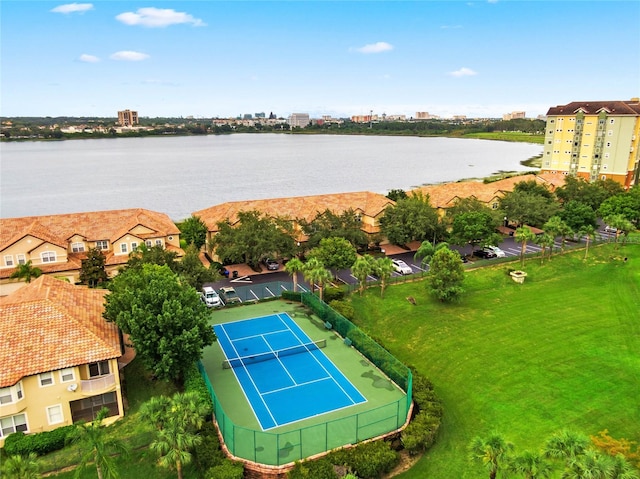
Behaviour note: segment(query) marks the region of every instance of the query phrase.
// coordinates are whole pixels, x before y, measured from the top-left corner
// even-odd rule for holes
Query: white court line
[[[299,386],[304,386],[315,383],[332,379],[330,375],[326,377],[320,378],[302,383],[296,383],[295,385],[281,388],[277,389],[264,393],[265,396],[271,394],[272,394],[290,389],[292,389]]]
[[[258,334],[254,334],[254,335],[240,337],[233,340],[234,341],[244,340],[249,339],[260,337],[264,339],[264,334],[266,333],[262,333]],[[285,329],[281,330],[271,331],[268,334],[278,333],[290,331],[290,329]]]

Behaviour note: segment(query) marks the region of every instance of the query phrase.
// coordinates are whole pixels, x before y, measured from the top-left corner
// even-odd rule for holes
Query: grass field
[[[520,132],[501,132],[495,131],[497,132],[469,133],[464,135],[464,138],[470,138],[494,140],[505,141],[526,142],[531,143],[544,144],[544,134],[532,134]]]
[[[541,266],[538,259],[529,259],[524,268],[528,275],[523,285],[515,284],[506,273],[511,263],[467,273],[464,296],[459,303],[445,306],[428,298],[424,281],[389,287],[381,301],[378,289],[369,289],[363,297],[353,296],[358,325],[388,348],[394,355],[434,381],[445,408],[444,421],[436,445],[409,471],[399,477],[403,479],[421,478],[440,479],[486,477],[482,469],[468,462],[466,448],[472,437],[498,431],[515,444],[518,451],[540,449],[546,438],[562,427],[592,435],[607,428],[614,437],[640,441],[640,245],[628,245],[615,250],[612,244],[590,249],[589,260],[583,261],[584,251],[557,255]],[[405,299],[409,296],[417,298],[416,307]]]

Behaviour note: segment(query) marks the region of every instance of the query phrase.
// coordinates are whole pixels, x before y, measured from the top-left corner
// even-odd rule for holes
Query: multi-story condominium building
[[[416,112],[415,117],[416,120],[428,120],[432,118],[432,116],[428,113],[430,112]]]
[[[328,210],[338,215],[351,209],[361,223],[361,229],[371,237],[380,232],[379,221],[386,207],[395,203],[384,195],[370,192],[355,192],[350,193],[319,195],[246,201],[229,202],[191,213],[199,218],[207,225],[208,233],[207,241],[218,232],[218,222],[227,221],[234,226],[238,221],[238,212],[258,211],[270,217],[278,217],[292,221],[296,232],[298,241],[303,242],[307,240],[302,233],[298,223],[299,220],[312,221],[319,214]]]
[[[116,274],[118,268],[128,262],[129,254],[143,244],[150,247],[158,245],[177,252],[179,256],[184,254],[179,242],[179,230],[166,214],[143,209],[128,209],[81,213],[0,219],[0,296],[8,294],[23,286],[22,281],[9,279],[19,265],[31,262],[32,266],[39,268],[43,273],[65,278],[72,284],[78,282],[83,259],[90,248],[97,248],[105,254],[105,269],[110,276]]]
[[[380,121],[378,115],[368,114],[370,115],[357,115],[351,116],[351,121],[355,123],[365,123],[376,122]]]
[[[558,172],[592,181],[599,179],[612,179],[628,188],[639,183],[640,109],[640,99],[634,98],[629,101],[613,101],[575,102],[550,108],[547,117],[542,166],[542,172]]]
[[[108,323],[102,316],[105,291],[74,286],[64,281],[43,275],[9,296],[0,298],[0,337],[5,338],[5,345],[0,350],[0,448],[9,434],[19,431],[30,433],[47,431],[82,420],[91,421],[104,406],[109,410],[107,423],[112,422],[124,415],[118,361],[123,354],[123,342],[118,327],[113,323]]]
[[[308,126],[310,121],[309,114],[305,113],[293,113],[288,117],[288,122],[291,128],[299,127],[304,128]]]
[[[519,119],[525,119],[526,117],[526,112],[522,111],[514,111],[514,112],[503,114],[503,120],[508,121],[508,120]]]
[[[136,111],[127,110],[122,111],[118,111],[118,125],[125,127],[130,127],[139,124],[138,117],[138,112]]]

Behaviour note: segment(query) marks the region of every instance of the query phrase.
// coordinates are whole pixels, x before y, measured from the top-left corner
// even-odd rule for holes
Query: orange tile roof
[[[49,276],[43,275],[10,295],[0,298],[0,337],[4,338],[5,343],[0,351],[0,387],[12,386],[24,377],[54,370],[120,357],[121,353],[118,328],[115,324],[109,323],[102,317],[105,291],[74,286]]]
[[[136,209],[114,210],[31,217],[9,218],[0,218],[0,250],[4,249],[28,234],[35,236],[45,241],[67,248],[69,239],[75,235],[79,235],[89,242],[100,240],[116,241],[129,231],[138,225],[142,225],[156,232],[156,236],[165,236],[173,234],[179,234],[179,230],[166,214],[140,208]]]
[[[344,193],[258,200],[227,202],[192,213],[194,216],[198,216],[206,223],[209,230],[213,232],[217,231],[217,222],[228,220],[234,225],[238,220],[237,213],[257,210],[268,216],[274,217],[278,216],[292,220],[303,219],[310,222],[318,214],[328,209],[334,213],[339,214],[350,209],[371,217],[376,217],[389,205],[394,205],[393,201],[381,194],[369,192],[353,192],[351,193]]]
[[[468,198],[475,198],[484,203],[489,203],[495,199],[503,196],[504,193],[512,191],[517,183],[525,181],[535,181],[539,184],[547,185],[551,191],[565,184],[565,178],[563,174],[542,173],[535,175],[521,175],[504,179],[489,183],[485,183],[480,181],[465,181],[424,186],[411,191],[429,194],[432,206],[439,208],[448,208],[454,206],[457,199]]]
[[[49,274],[70,272],[79,270],[81,266],[82,257],[86,257],[86,254],[78,253],[73,253],[68,255],[67,262],[46,264],[40,264],[36,266],[43,274]],[[16,268],[9,269],[0,269],[0,279],[5,279],[10,278],[11,274],[18,269]]]

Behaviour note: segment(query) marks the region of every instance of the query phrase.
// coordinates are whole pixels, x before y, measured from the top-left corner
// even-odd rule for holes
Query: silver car
[[[398,259],[393,259],[392,261],[394,269],[397,273],[404,275],[413,274],[413,272],[412,268],[403,261]]]

